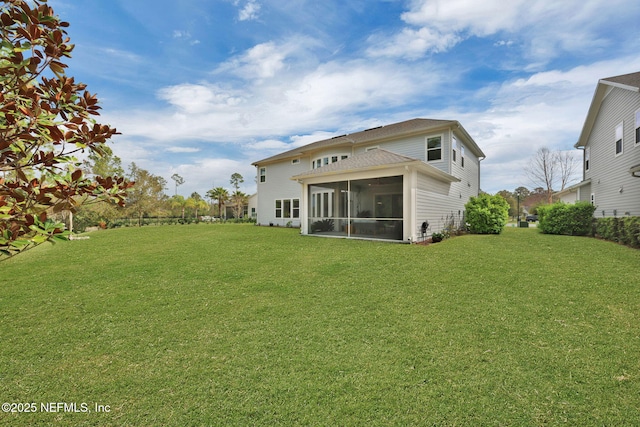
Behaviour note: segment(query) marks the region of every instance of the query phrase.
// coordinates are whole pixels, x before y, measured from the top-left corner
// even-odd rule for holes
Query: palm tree
[[[237,219],[241,218],[243,211],[244,206],[247,204],[249,196],[241,191],[235,191],[231,197],[234,215],[235,218]]]
[[[171,209],[180,209],[182,214],[182,219],[184,219],[185,215],[186,201],[183,196],[179,195],[175,195],[170,198]]]
[[[207,197],[213,200],[217,200],[219,217],[222,218],[223,214],[223,209],[224,205],[229,198],[229,194],[227,190],[222,187],[217,187],[212,189],[207,192]]]

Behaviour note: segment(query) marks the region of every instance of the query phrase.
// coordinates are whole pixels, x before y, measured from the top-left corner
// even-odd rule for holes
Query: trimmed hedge
[[[508,221],[508,216],[509,204],[501,195],[494,195],[482,194],[477,197],[471,197],[469,201],[465,204],[466,216],[466,221],[469,226],[469,232],[477,234],[500,234]]]
[[[607,218],[600,218],[596,220],[595,228],[595,232],[598,237],[623,244],[635,248],[640,248],[640,217],[628,217],[620,218],[611,217]]]
[[[587,202],[578,202],[574,204],[566,204],[562,202],[538,207],[538,212],[539,222],[538,227],[542,233],[548,234],[569,235],[593,235],[593,214],[596,207]]]

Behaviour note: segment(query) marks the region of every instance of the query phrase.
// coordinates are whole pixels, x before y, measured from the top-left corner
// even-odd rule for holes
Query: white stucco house
[[[597,217],[640,216],[640,72],[601,79],[598,83],[581,133],[575,147],[583,151],[583,181],[555,194],[564,202],[588,201],[597,207],[594,214]]]
[[[299,226],[302,234],[311,235],[390,240],[408,242],[417,241],[434,232],[439,231],[451,220],[462,221],[464,217],[464,206],[471,196],[477,196],[480,189],[480,161],[486,156],[457,120],[413,119],[407,121],[378,127],[315,142],[253,163],[257,170],[257,221],[258,225]],[[422,229],[423,222],[430,224],[425,236]]]

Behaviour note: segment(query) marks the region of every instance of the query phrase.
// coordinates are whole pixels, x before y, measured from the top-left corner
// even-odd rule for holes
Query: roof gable
[[[578,140],[574,145],[575,148],[585,147],[591,133],[594,124],[600,110],[601,104],[611,87],[615,87],[621,89],[636,92],[640,92],[640,72],[633,73],[610,77],[599,80],[595,91],[580,135]]]

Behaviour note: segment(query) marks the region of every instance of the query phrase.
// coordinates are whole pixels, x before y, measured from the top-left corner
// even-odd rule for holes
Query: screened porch
[[[403,240],[403,176],[393,176],[368,179],[339,181],[308,185],[308,226],[309,234],[358,238],[394,240]]]

